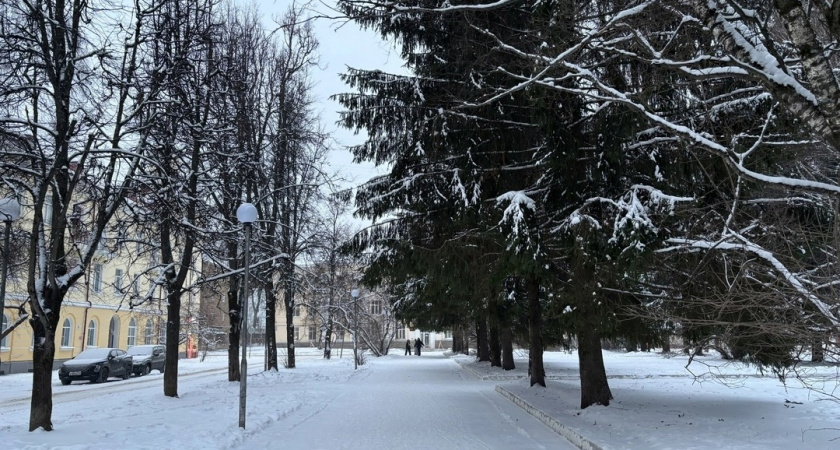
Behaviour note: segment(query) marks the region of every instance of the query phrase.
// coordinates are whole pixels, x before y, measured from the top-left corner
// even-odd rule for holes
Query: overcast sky
[[[315,94],[323,124],[336,141],[331,159],[334,170],[338,171],[355,186],[384,171],[376,168],[371,164],[352,164],[352,156],[344,147],[360,143],[365,139],[363,135],[356,136],[350,131],[337,126],[338,112],[341,108],[339,104],[328,99],[331,95],[350,91],[349,87],[340,80],[338,75],[346,70],[347,66],[362,69],[377,69],[393,73],[404,73],[403,62],[392,45],[381,40],[377,34],[369,30],[363,32],[354,23],[331,21],[327,19],[315,20],[315,29],[320,46],[319,51],[322,70],[312,71],[316,83]],[[271,18],[286,11],[290,4],[291,0],[255,0],[264,18],[268,27],[271,22]],[[326,14],[337,15],[324,5],[316,3],[315,9]],[[328,4],[334,4],[333,0],[327,0]]]

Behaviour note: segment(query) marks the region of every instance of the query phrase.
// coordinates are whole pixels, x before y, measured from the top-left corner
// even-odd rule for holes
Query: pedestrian
[[[421,339],[417,338],[416,337],[414,345],[415,349],[415,355],[420,356],[421,354],[421,347],[425,346],[424,345],[420,340]]]
[[[411,344],[410,340],[407,339],[405,345],[405,355],[411,355]]]

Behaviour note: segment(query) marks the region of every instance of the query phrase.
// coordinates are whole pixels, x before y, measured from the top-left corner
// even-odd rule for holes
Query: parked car
[[[58,372],[60,380],[63,385],[69,385],[72,381],[85,380],[97,383],[105,382],[109,377],[119,376],[126,380],[131,376],[133,358],[123,350],[116,348],[90,348],[81,352],[74,358],[63,363],[60,367]]]
[[[128,348],[127,353],[133,357],[133,373],[136,375],[146,375],[152,370],[158,370],[163,374],[165,367],[165,346],[161,345],[140,345]]]

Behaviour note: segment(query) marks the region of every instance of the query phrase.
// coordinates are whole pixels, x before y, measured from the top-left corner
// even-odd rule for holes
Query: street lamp
[[[358,302],[359,292],[356,288],[350,291],[353,298],[354,306],[354,331],[353,338],[354,360],[354,370],[356,370],[358,365],[357,343],[358,325]]]
[[[9,260],[10,235],[12,226],[12,222],[19,219],[21,210],[21,204],[14,198],[0,199],[0,220],[5,221],[4,241],[2,263],[2,274],[0,274],[0,332],[2,332],[5,325],[4,315],[5,307],[4,303],[5,299],[5,289]]]
[[[253,222],[257,221],[257,211],[255,206],[250,203],[243,203],[238,208],[236,212],[237,219],[243,224],[245,231],[245,236],[244,257],[245,255],[244,268],[243,295],[240,301],[241,306],[240,325],[240,336],[242,347],[240,377],[239,427],[244,429],[246,422],[245,416],[246,412],[247,372],[247,356],[246,358],[248,328],[247,326],[248,308],[250,249],[251,227]]]

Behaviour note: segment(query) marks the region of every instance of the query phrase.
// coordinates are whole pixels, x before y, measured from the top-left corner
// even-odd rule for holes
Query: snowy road
[[[371,361],[369,370],[345,383],[323,383],[322,397],[281,420],[244,442],[243,448],[272,448],[278,441],[288,448],[325,449],[570,449],[577,448],[493,390],[496,383],[476,380],[452,361],[438,353],[419,356],[391,356]]]
[[[314,348],[301,350],[297,369],[263,373],[261,363],[249,364],[246,430],[238,427],[239,384],[226,379],[226,357],[221,354],[202,363],[195,360],[182,360],[178,399],[162,396],[162,375],[155,372],[149,376],[122,381],[114,379],[104,384],[79,383],[64,387],[54,380],[54,432],[27,432],[31,375],[23,374],[0,377],[0,440],[6,448],[25,449],[225,449],[479,449],[574,449],[572,445],[493,390],[496,382],[479,380],[439,352],[426,354],[421,357],[396,355],[369,359],[369,363],[354,371],[351,358],[323,360]]]

